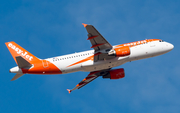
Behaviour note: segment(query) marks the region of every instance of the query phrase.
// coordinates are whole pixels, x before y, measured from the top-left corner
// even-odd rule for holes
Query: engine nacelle
[[[115,48],[108,53],[110,55],[115,55],[119,57],[123,56],[127,56],[130,55],[130,48],[127,46],[122,46],[124,47]]]
[[[109,74],[104,75],[103,78],[117,79],[119,79],[125,77],[125,73],[123,68],[119,68],[121,69],[117,69],[111,70],[107,73]]]

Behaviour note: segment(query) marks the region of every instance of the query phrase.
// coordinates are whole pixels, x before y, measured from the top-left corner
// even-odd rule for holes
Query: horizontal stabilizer
[[[21,68],[30,67],[31,65],[29,62],[22,57],[20,56],[16,56],[18,57],[15,57],[19,68]]]
[[[19,73],[15,75],[11,80],[12,81],[16,80],[17,79],[23,75],[25,74],[19,74]]]

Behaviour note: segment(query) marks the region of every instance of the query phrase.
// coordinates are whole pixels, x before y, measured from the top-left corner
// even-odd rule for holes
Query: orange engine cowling
[[[115,55],[118,56],[125,56],[130,55],[130,48],[127,46],[122,47],[113,49],[115,50]]]
[[[111,70],[107,73],[109,74],[104,75],[103,78],[117,79],[119,79],[125,77],[125,73],[123,68],[119,68],[121,69],[117,69]]]

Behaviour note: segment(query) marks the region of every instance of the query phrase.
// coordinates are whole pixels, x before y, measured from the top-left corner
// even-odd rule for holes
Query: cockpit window
[[[165,42],[163,40],[159,40],[159,42]]]

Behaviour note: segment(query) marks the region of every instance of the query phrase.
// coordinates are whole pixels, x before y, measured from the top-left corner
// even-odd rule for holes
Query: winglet
[[[70,94],[72,90],[68,89],[67,90]]]
[[[82,25],[84,25],[85,28],[88,24],[85,24],[83,22]]]

